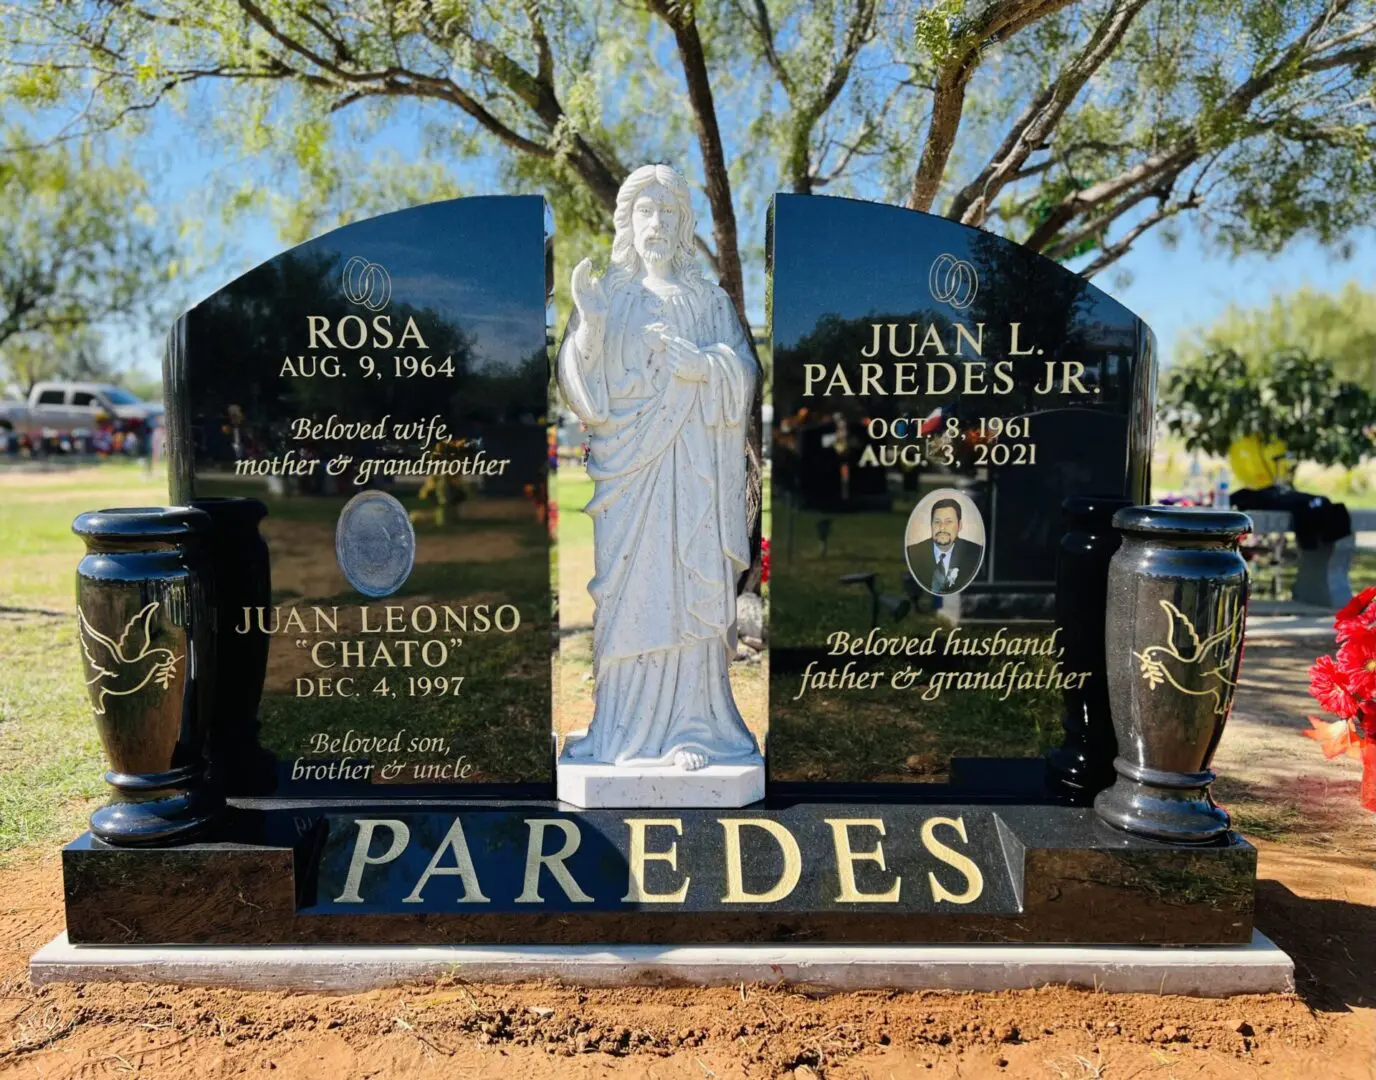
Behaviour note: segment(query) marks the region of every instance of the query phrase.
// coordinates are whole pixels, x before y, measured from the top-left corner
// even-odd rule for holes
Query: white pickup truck
[[[106,384],[87,382],[48,381],[35,384],[26,400],[0,400],[0,434],[31,435],[51,437],[95,430],[99,417],[107,417],[120,430],[141,431],[163,412],[162,405],[142,401],[126,389]]]

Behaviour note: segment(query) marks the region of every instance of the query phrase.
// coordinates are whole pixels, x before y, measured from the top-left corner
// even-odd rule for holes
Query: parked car
[[[7,440],[12,435],[48,438],[95,431],[100,420],[108,421],[115,430],[142,434],[163,412],[162,405],[142,401],[129,391],[112,385],[90,382],[47,381],[36,383],[25,400],[0,400],[0,439]]]

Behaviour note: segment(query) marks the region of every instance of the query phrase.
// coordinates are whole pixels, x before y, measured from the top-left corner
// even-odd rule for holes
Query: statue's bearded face
[[[635,251],[648,264],[661,266],[671,261],[677,243],[682,212],[675,195],[656,182],[645,188],[636,198],[632,206],[631,221]]]

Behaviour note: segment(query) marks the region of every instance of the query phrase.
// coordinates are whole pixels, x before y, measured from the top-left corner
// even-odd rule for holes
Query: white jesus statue
[[[747,520],[746,432],[758,369],[735,309],[722,289],[703,278],[693,256],[694,218],[686,182],[668,165],[647,165],[633,172],[619,190],[614,216],[615,233],[609,271],[594,281],[588,259],[572,271],[572,295],[576,308],[558,355],[558,378],[568,403],[590,432],[589,472],[596,490],[586,510],[594,522],[595,575],[588,587],[595,602],[594,637],[595,709],[587,735],[569,740],[563,761],[629,766],[673,766],[689,772],[718,764],[760,763],[759,749],[733,701],[728,668],[736,647],[736,582],[750,562]]]

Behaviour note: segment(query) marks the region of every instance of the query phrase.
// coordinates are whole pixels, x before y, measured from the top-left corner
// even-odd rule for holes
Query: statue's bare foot
[[[707,756],[698,752],[682,750],[676,753],[674,760],[675,764],[686,771],[693,771],[703,768],[707,763]]]

